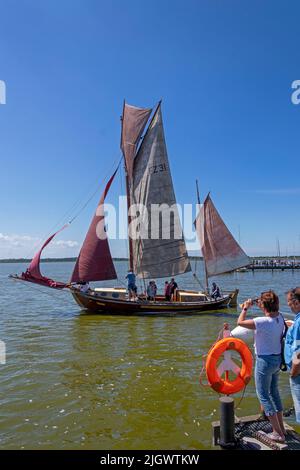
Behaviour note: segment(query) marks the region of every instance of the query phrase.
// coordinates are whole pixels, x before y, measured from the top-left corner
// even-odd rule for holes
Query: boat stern
[[[238,301],[238,297],[239,289],[235,289],[235,290],[229,293],[230,299],[229,303],[228,304],[229,307],[237,307]]]

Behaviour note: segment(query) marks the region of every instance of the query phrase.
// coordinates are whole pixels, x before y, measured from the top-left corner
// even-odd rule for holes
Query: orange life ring
[[[209,351],[206,361],[206,373],[209,384],[216,392],[227,395],[236,393],[243,389],[249,382],[251,378],[252,366],[253,364],[252,355],[247,345],[241,340],[237,338],[230,337],[219,340]],[[217,366],[218,361],[221,355],[228,350],[232,350],[236,351],[240,354],[242,361],[242,365],[235,379],[231,381],[226,376],[224,380],[218,373]]]

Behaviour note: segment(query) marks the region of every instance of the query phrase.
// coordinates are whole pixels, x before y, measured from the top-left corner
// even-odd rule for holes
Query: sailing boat
[[[206,290],[208,290],[208,281],[209,277],[227,273],[246,266],[250,264],[250,259],[243,250],[234,238],[222,219],[214,205],[209,193],[200,209],[197,217],[195,223],[197,233],[200,243],[203,256],[205,271],[205,280]],[[200,201],[198,195],[198,206]]]
[[[153,113],[151,108],[140,108],[124,103],[122,119],[121,146],[125,167],[128,210],[129,246],[129,267],[141,279],[167,278],[192,271],[183,235],[173,186],[164,134],[160,101]],[[145,293],[139,295],[137,300],[129,300],[124,288],[96,288],[83,292],[79,287],[81,283],[118,279],[111,254],[105,227],[104,206],[105,199],[116,174],[117,169],[108,181],[100,200],[76,262],[70,281],[66,283],[57,282],[42,275],[39,266],[42,251],[58,232],[50,236],[35,256],[26,272],[14,278],[57,289],[68,289],[80,307],[98,313],[104,313],[128,315],[179,313],[198,313],[225,308],[229,305],[236,305],[238,290],[226,293],[216,300],[210,297],[207,290],[202,292],[182,290],[177,291],[176,298],[167,302],[163,296],[157,296],[154,301],[148,301]],[[206,280],[210,276],[233,270],[249,263],[249,259],[234,239],[217,212],[208,196],[200,210],[196,222],[197,232],[200,238],[205,264]],[[139,216],[137,217],[133,207],[138,207]],[[170,217],[170,207],[172,207],[172,217]]]

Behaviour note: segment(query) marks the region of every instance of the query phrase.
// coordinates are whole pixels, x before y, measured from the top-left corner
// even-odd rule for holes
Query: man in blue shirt
[[[285,341],[285,350],[284,348],[285,361],[290,373],[290,385],[295,409],[296,421],[300,424],[300,287],[289,290],[287,293],[287,302],[292,312],[296,315],[294,323],[288,330]]]
[[[128,286],[129,298],[131,300],[136,300],[137,289],[136,284],[136,277],[134,273],[130,270],[128,270],[128,274],[127,274],[126,278],[128,282]]]

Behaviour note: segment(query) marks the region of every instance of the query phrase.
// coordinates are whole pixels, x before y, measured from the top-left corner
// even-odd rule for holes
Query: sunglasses
[[[270,290],[266,290],[268,291],[261,292],[260,297],[259,297],[252,299],[253,304],[257,304],[256,305],[261,301],[262,301],[261,299],[262,295],[272,292]]]
[[[289,293],[292,297],[292,301],[293,300],[295,301],[300,300],[300,288],[298,287],[291,289],[285,293],[287,294],[285,295],[289,295]]]

